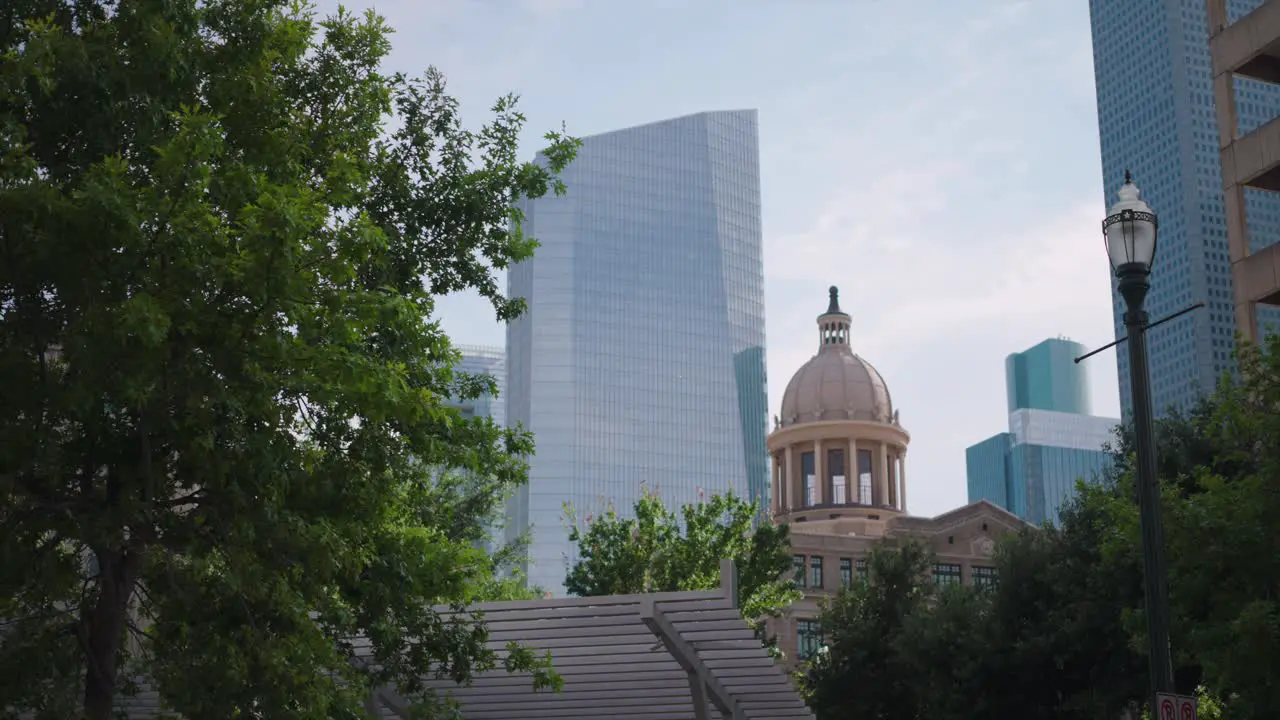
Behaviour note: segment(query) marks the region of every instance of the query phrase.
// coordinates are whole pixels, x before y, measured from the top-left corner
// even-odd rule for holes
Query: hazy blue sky
[[[907,462],[908,500],[912,513],[934,515],[966,502],[964,448],[1006,428],[1003,358],[1051,336],[1065,335],[1092,347],[1112,340],[1108,268],[1099,227],[1105,208],[1100,172],[1087,3],[1072,0],[361,0],[346,7],[375,7],[397,30],[391,67],[415,74],[434,64],[445,73],[469,123],[480,125],[497,96],[518,91],[529,123],[524,144],[530,158],[542,133],[565,122],[572,134],[587,135],[703,110],[757,108],[760,120],[770,407],[775,414],[789,376],[818,348],[813,318],[825,308],[827,286],[840,285],[843,307],[852,315],[852,348],[881,370],[912,439]],[[479,298],[451,297],[439,306],[443,324],[458,343],[501,344],[505,333]],[[1113,352],[1089,360],[1095,415],[1119,413]]]

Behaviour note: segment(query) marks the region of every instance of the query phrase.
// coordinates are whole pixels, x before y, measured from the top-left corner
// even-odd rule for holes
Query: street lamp
[[[1124,184],[1118,191],[1118,200],[1111,208],[1102,226],[1109,258],[1127,309],[1124,316],[1129,350],[1135,447],[1137,458],[1137,483],[1142,541],[1145,604],[1149,649],[1149,671],[1153,693],[1175,693],[1169,632],[1167,573],[1159,487],[1156,473],[1155,440],[1146,340],[1148,317],[1144,305],[1157,244],[1157,217],[1142,199],[1127,169]]]

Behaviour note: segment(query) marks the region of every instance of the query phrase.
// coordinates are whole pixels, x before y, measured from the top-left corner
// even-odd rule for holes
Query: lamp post
[[[1146,331],[1149,316],[1144,307],[1157,244],[1157,217],[1142,199],[1127,169],[1124,183],[1102,226],[1110,262],[1118,282],[1118,288],[1126,304],[1125,322],[1129,349],[1135,446],[1137,458],[1137,485],[1142,541],[1145,604],[1149,651],[1149,671],[1153,694],[1175,692],[1169,632],[1167,575],[1159,484],[1156,475],[1155,440],[1147,354]]]

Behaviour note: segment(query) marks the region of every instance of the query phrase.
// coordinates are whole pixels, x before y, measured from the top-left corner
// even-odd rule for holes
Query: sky
[[[1107,200],[1102,185],[1087,3],[1069,0],[352,0],[349,10],[375,9],[397,30],[387,68],[416,75],[433,65],[443,72],[469,126],[480,126],[498,96],[518,92],[527,122],[521,152],[531,160],[545,132],[565,125],[570,135],[585,136],[700,111],[751,108],[759,110],[768,376],[771,417],[792,374],[818,350],[814,318],[825,308],[827,286],[840,286],[842,308],[852,316],[851,347],[881,372],[912,438],[906,458],[910,513],[933,516],[967,503],[964,448],[1007,428],[1003,358],[1050,337],[1065,336],[1094,348],[1113,340],[1108,266],[1100,226]],[[502,345],[505,333],[488,304],[475,295],[446,297],[436,309],[443,326],[457,343]],[[1116,417],[1119,409],[1114,351],[1088,359],[1094,414]]]

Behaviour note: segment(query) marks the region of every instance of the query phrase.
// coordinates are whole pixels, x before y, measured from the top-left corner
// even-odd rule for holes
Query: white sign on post
[[[1190,696],[1185,696],[1168,693],[1156,693],[1156,717],[1160,720],[1198,720],[1197,709],[1197,698]]]

